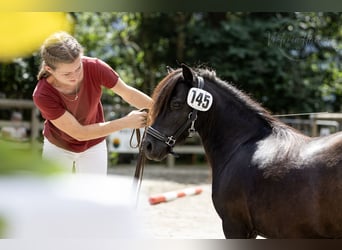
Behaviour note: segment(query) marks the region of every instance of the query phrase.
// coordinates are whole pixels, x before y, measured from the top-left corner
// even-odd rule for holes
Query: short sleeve
[[[99,59],[97,59],[97,70],[100,78],[101,84],[102,85],[107,88],[113,88],[116,84],[118,80],[119,76],[119,74],[106,63],[103,61]]]
[[[44,119],[49,120],[54,120],[58,118],[64,114],[66,110],[65,109],[63,105],[60,101],[60,99],[51,92],[47,95],[43,93],[40,93],[41,88],[40,84],[38,84],[33,94],[33,101],[40,111]]]

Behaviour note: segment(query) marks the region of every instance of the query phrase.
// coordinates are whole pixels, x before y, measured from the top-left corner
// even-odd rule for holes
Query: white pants
[[[105,140],[96,145],[95,145],[83,152],[77,153],[63,149],[49,142],[47,138],[44,138],[44,140],[42,156],[44,159],[56,162],[63,168],[65,168],[67,172],[72,173],[77,173],[98,174],[107,175],[107,145]]]

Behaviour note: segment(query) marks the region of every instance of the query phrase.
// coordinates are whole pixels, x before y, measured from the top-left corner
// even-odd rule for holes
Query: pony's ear
[[[182,65],[181,63],[182,69],[184,80],[190,83],[192,83],[194,78],[193,75],[191,68],[185,64],[182,63]]]
[[[169,66],[166,66],[166,68],[169,75],[171,73],[175,70]]]

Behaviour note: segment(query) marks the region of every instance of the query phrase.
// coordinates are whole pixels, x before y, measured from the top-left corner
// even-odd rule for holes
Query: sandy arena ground
[[[138,207],[143,219],[143,226],[144,232],[152,238],[163,239],[223,239],[224,237],[221,227],[221,221],[216,212],[213,206],[211,198],[211,170],[206,166],[188,166],[168,168],[164,166],[146,165],[145,167]],[[149,205],[148,197],[166,192],[182,190],[190,187],[201,187],[203,191],[199,194],[175,199],[175,200],[155,205]],[[129,176],[133,177],[135,170],[135,166],[116,166],[109,169],[109,174]]]

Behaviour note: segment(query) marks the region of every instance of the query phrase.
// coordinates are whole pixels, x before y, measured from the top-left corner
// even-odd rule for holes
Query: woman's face
[[[55,70],[47,66],[47,71],[49,71],[54,77],[57,81],[58,82],[67,85],[75,85],[82,81],[83,77],[83,68],[81,56],[74,61],[75,62],[69,63],[58,63]]]

